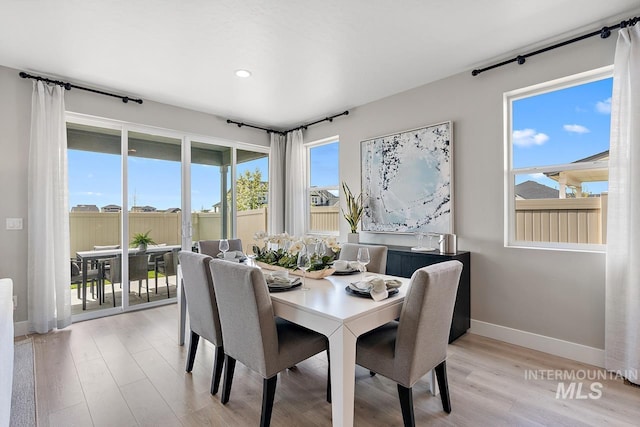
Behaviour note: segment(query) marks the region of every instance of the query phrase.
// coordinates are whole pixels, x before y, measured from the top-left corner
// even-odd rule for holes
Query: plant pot
[[[147,249],[147,245],[145,244],[142,244],[138,245],[138,247],[139,251],[144,252],[146,252]]]
[[[359,233],[348,233],[347,238],[348,243],[359,243]]]

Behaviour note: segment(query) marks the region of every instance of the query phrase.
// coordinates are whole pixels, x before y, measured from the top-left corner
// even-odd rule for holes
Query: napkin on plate
[[[230,259],[226,259],[232,261],[240,259],[244,257],[244,253],[241,251],[227,251],[227,254],[234,254],[235,256],[234,258]],[[221,259],[225,259],[224,257],[224,253],[223,252],[219,252],[221,253],[218,253],[217,257]]]
[[[359,282],[352,283],[349,285],[359,291],[369,292],[375,301],[379,301],[385,299],[389,296],[387,289],[400,287],[403,283],[395,279],[387,279],[377,276],[370,276]]]
[[[300,280],[298,277],[291,279],[289,277],[275,273],[264,273],[265,280],[268,286],[273,287],[288,287],[293,286],[296,282]]]

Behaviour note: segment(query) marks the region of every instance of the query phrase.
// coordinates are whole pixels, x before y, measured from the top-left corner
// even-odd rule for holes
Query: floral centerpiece
[[[300,238],[283,233],[276,235],[269,235],[261,231],[254,234],[254,240],[260,243],[253,246],[253,250],[256,256],[255,260],[258,265],[266,269],[285,269],[296,275],[302,275],[301,271],[297,269],[298,254],[303,247],[314,248],[311,258],[311,266],[307,272],[307,277],[314,278],[326,277],[335,271],[331,265],[340,253],[340,247],[335,237],[325,237],[305,236]]]

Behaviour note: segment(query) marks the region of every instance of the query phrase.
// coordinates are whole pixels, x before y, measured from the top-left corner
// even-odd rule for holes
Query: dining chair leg
[[[170,294],[169,283],[168,276],[165,270],[165,279],[167,290],[167,298],[170,298]]]
[[[191,331],[190,343],[188,352],[186,368],[186,372],[190,372],[192,371],[200,336],[196,332]]]
[[[150,302],[149,288],[148,279],[148,277],[145,282],[146,284],[147,301],[148,302]]]
[[[269,427],[272,413],[274,399],[277,382],[277,374],[272,377],[268,379],[263,379],[263,389],[262,410],[260,424],[261,427]]]
[[[230,395],[236,361],[235,359],[225,354],[224,361],[224,377],[222,394],[221,399],[221,403],[224,404],[228,403]]]
[[[116,307],[116,303],[115,290],[115,285],[112,283],[111,282],[112,291],[113,307]],[[104,284],[104,281],[103,282]]]
[[[446,360],[442,362],[442,363],[435,367],[435,371],[439,388],[441,398],[444,411],[447,413],[451,413],[451,407],[447,376],[446,371]]]
[[[223,367],[224,359],[224,349],[222,345],[216,346],[213,369],[212,378],[211,389],[210,391],[212,395],[216,394],[218,390]]]
[[[415,427],[415,420],[413,403],[412,396],[412,389],[405,387],[398,383],[397,386],[400,403],[403,419],[404,427]]]
[[[331,394],[331,370],[330,366],[331,366],[329,349],[327,348],[326,352],[327,356],[328,365],[327,376],[327,384],[326,399],[328,403],[332,403]]]

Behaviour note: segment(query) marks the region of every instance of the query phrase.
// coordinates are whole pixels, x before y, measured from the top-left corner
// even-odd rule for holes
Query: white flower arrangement
[[[314,271],[329,268],[331,263],[337,258],[340,251],[340,246],[335,237],[309,236],[303,236],[299,238],[285,233],[274,235],[269,235],[263,231],[259,231],[254,234],[254,240],[258,242],[262,241],[262,245],[254,245],[254,251],[256,255],[256,261],[279,266],[291,269],[297,268],[297,257],[301,249],[306,246],[316,245],[319,253],[314,254],[316,262],[312,266],[309,271]]]

